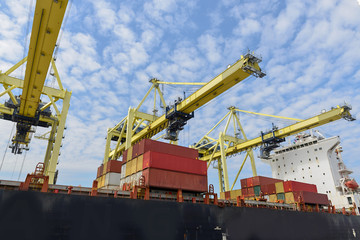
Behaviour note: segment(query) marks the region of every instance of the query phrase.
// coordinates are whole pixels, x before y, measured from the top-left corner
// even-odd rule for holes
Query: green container
[[[258,196],[256,197],[260,196],[261,188],[260,186],[255,186],[254,188],[254,192],[255,196]]]
[[[278,193],[277,195],[277,199],[280,200],[284,200],[285,202],[285,194],[283,193]]]

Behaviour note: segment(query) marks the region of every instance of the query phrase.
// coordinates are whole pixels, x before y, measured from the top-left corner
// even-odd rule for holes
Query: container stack
[[[122,165],[122,161],[111,160],[103,164],[99,167],[98,168],[97,173],[97,177],[96,179],[98,183],[98,188],[103,188],[114,189],[119,187],[119,183],[121,175]]]
[[[128,149],[123,154],[123,161],[120,178],[120,187],[129,186],[133,186],[139,183],[141,176],[144,176],[145,186],[155,188],[181,190],[196,192],[203,192],[207,191],[207,166],[205,161],[198,160],[198,150],[156,141],[148,139],[144,139]]]
[[[282,180],[276,179],[260,176],[255,176],[257,177],[252,177],[245,179],[243,179],[239,182],[241,182],[242,192],[245,199],[249,200],[253,200],[257,197],[263,196],[267,199],[270,199],[270,197],[274,198],[275,197],[270,195],[275,195],[276,197],[276,190],[275,183],[280,182],[282,182]]]
[[[261,196],[266,199],[270,202],[282,202],[291,204],[296,203],[301,201],[307,204],[311,204],[328,205],[329,202],[326,194],[322,194],[317,192],[316,185],[294,181],[285,181],[278,179],[270,178],[261,176],[257,176],[239,180],[241,183],[241,193],[237,192],[237,195],[233,193],[231,196],[232,191],[221,193],[220,196],[221,198],[229,200],[235,200],[238,195],[239,196],[243,196],[245,200],[255,200],[256,198]]]

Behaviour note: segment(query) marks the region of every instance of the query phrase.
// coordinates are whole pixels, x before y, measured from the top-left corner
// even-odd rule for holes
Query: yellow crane
[[[230,107],[228,113],[204,136],[194,145],[191,147],[199,150],[200,159],[208,162],[208,168],[212,162],[216,161],[219,177],[220,192],[232,190],[243,167],[248,157],[250,158],[253,175],[257,175],[253,153],[252,149],[256,147],[260,147],[260,153],[262,158],[268,158],[270,151],[279,146],[279,143],[283,141],[285,137],[313,128],[323,125],[342,118],[349,121],[356,120],[350,113],[351,107],[347,105],[334,107],[329,111],[320,114],[305,120],[258,113],[238,109],[234,107]],[[261,136],[248,140],[241,125],[237,112],[242,112],[265,116],[297,121],[297,122],[289,126],[279,129],[275,127],[270,131],[265,133],[261,132]],[[246,155],[231,187],[230,188],[227,168],[226,157],[242,152],[246,152]],[[219,138],[216,139],[209,136],[213,132],[218,125],[226,119],[228,117],[224,130],[219,133]],[[233,119],[234,129],[234,135],[227,134],[227,130],[231,123]]]
[[[0,118],[16,122],[16,132],[12,140],[12,152],[16,154],[21,154],[23,150],[28,150],[28,145],[30,141],[30,135],[33,131],[32,126],[51,127],[51,132],[41,137],[49,140],[44,162],[44,169],[45,175],[49,176],[49,182],[53,183],[55,178],[57,161],[61,145],[66,118],[70,103],[71,92],[63,88],[53,57],[53,54],[66,9],[68,0],[38,0],[36,3],[28,54],[25,58],[5,72],[0,72],[0,83],[4,87],[4,91],[0,93],[0,97],[6,94],[9,96],[9,100],[0,105]],[[53,88],[45,86],[45,82],[49,68],[51,62],[52,67],[51,71],[57,81],[58,88]],[[26,67],[24,80],[9,75],[25,63],[26,61]],[[22,89],[21,96],[16,96],[12,91],[15,89]],[[43,95],[49,97],[49,103],[42,102],[40,98]],[[61,109],[55,102],[62,100]],[[52,114],[50,107],[55,110],[56,114]]]
[[[199,89],[188,97],[184,99],[180,99],[176,100],[173,106],[166,106],[162,93],[159,88],[159,84],[168,82],[162,82],[156,79],[151,79],[152,86],[136,108],[129,108],[127,116],[120,121],[117,125],[112,128],[108,129],[107,138],[103,164],[110,160],[115,160],[119,158],[124,150],[143,139],[152,137],[166,129],[166,134],[165,138],[172,141],[176,141],[179,132],[190,118],[194,117],[193,112],[208,102],[242,81],[252,75],[256,77],[263,77],[265,76],[258,64],[261,62],[261,58],[257,57],[252,53],[248,52],[219,75],[204,85]],[[166,108],[166,114],[159,117],[154,114],[140,112],[139,109],[152,90],[155,90],[154,94],[158,93],[163,104]],[[111,141],[116,141],[115,149],[111,149]],[[200,83],[191,83],[198,85]]]

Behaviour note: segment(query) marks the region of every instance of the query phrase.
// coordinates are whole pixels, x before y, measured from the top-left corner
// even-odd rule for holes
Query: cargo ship
[[[198,160],[197,150],[147,139],[145,139],[124,152],[123,161],[109,161],[98,168],[98,175],[91,188],[45,184],[40,180],[43,176],[41,163],[33,174],[29,174],[25,182],[8,181],[0,180],[0,228],[3,239],[48,239],[208,239],[358,239],[360,232],[360,218],[356,213],[347,211],[338,212],[328,203],[326,194],[318,194],[315,185],[288,181],[260,176],[240,180],[243,189],[223,193],[227,196],[218,198],[211,184],[208,188],[206,162]],[[291,204],[278,196],[293,193],[302,190],[302,201],[293,200]],[[106,179],[109,173],[120,174],[120,182],[112,182],[115,177]],[[272,193],[276,193],[277,199],[266,198]],[[312,193],[314,196],[307,197],[305,193]]]

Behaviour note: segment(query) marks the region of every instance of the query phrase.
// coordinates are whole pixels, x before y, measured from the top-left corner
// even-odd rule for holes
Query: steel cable
[[[15,125],[15,123],[14,123],[12,128],[8,142],[5,149],[2,161],[0,167],[0,171],[1,173],[1,169],[2,169],[5,158],[7,151],[7,150],[9,146],[10,141],[13,134],[14,129]]]
[[[19,181],[23,168],[26,157],[27,151],[25,151],[24,156],[21,167],[19,173],[17,181]]]

